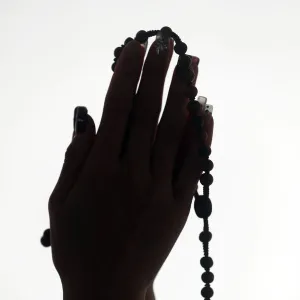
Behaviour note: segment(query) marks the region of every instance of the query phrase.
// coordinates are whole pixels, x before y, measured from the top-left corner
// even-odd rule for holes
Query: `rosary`
[[[191,68],[192,57],[186,54],[187,50],[187,46],[179,37],[179,36],[168,27],[164,27],[160,30],[155,30],[147,31],[141,30],[136,35],[135,40],[142,44],[146,43],[150,37],[160,35],[160,38],[156,48],[158,54],[161,51],[166,49],[167,41],[170,37],[175,41],[174,52],[180,56],[175,70],[176,74],[185,82],[188,88],[186,96],[190,99],[187,108],[190,113],[192,122],[198,132],[198,136],[202,139],[203,123],[203,118],[197,114],[201,108],[200,102],[202,97],[195,100],[198,92],[197,88],[191,84],[194,78],[194,74]],[[209,187],[213,182],[213,176],[209,173],[213,168],[213,163],[209,158],[212,150],[208,147],[202,146],[198,151],[198,153],[205,163],[204,169],[204,173],[200,176],[199,180],[203,187],[203,195],[199,195],[197,189],[194,195],[194,209],[197,216],[203,219],[204,224],[203,229],[199,236],[199,240],[203,243],[203,249],[204,255],[199,262],[205,271],[201,278],[205,285],[200,294],[204,297],[204,300],[210,300],[214,293],[214,292],[210,285],[214,279],[214,274],[209,270],[213,265],[213,261],[209,254],[209,243],[212,238],[212,235],[209,229],[208,219],[212,212],[212,204],[209,195]],[[133,40],[132,38],[127,38],[122,46],[115,49],[114,54],[115,57],[112,66],[112,72],[114,70],[116,63],[122,51],[126,44]],[[46,229],[41,239],[42,246],[48,247],[51,246],[50,235],[50,229]],[[209,105],[205,109],[209,111]]]

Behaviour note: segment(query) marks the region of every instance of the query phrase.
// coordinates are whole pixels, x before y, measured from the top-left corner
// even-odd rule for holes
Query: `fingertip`
[[[146,51],[145,47],[141,45],[138,41],[132,40],[124,47],[119,57],[112,67],[114,72],[112,79],[112,82],[121,78],[125,76],[129,78],[134,78],[137,76],[139,77],[143,65],[145,53]]]
[[[118,61],[119,62],[124,61],[124,59],[128,59],[128,57],[134,57],[138,56],[143,57],[145,53],[146,49],[144,45],[135,40],[132,40],[125,46],[122,52]],[[118,66],[118,63],[117,64]]]
[[[84,126],[84,130],[80,131],[81,132],[76,131],[76,126],[74,129],[73,135],[73,139],[78,138],[76,137],[89,136],[95,136],[96,132],[96,128],[95,123],[92,117],[88,114],[87,114],[85,122],[87,123]]]
[[[91,133],[95,135],[96,131],[96,128],[95,123],[92,117],[88,114],[87,117],[88,118],[87,125],[87,132]]]

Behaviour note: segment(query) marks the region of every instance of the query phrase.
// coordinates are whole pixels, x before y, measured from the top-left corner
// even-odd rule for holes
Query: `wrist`
[[[80,283],[69,286],[63,285],[63,300],[154,300],[151,298],[146,298],[146,291],[129,290],[128,288],[124,288],[118,285],[115,285],[110,287],[101,285],[101,283],[97,285],[89,286],[85,284]]]
[[[95,289],[94,290],[84,291],[83,293],[67,292],[63,292],[63,300],[146,300],[152,300],[153,298],[147,299],[149,298],[145,298],[145,292],[144,295],[140,295],[134,294],[135,295],[123,294],[118,292],[116,295],[115,291],[106,291]]]

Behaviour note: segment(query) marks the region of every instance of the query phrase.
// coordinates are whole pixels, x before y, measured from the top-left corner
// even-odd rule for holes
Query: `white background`
[[[164,1],[159,0],[147,1],[55,0],[33,1],[0,0],[0,139],[0,300],[47,300],[62,299],[60,280],[52,264],[50,249],[44,249],[39,243],[40,234],[48,225],[47,201],[59,174],[65,151],[72,134],[73,108],[78,105],[85,105],[98,124],[101,116],[103,101],[110,79],[114,48],[141,29],[158,29],[168,24],[189,45],[188,53],[201,58],[198,89],[214,106],[215,128],[212,159],[215,163],[212,197],[214,208],[210,223],[213,234],[211,253],[215,263],[214,300],[265,300],[300,299],[299,277],[300,259],[299,211],[300,123],[299,111],[300,107],[300,43],[299,39],[300,19],[300,1],[257,0],[247,1],[230,0]],[[202,268],[199,263],[202,251],[198,236],[203,224],[192,212],[185,228],[155,283],[157,300],[200,300]],[[174,55],[172,70],[177,59]]]

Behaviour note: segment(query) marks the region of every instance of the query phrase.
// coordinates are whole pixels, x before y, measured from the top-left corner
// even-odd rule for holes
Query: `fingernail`
[[[194,75],[193,82],[195,82],[197,71],[198,73],[198,67],[199,61],[200,61],[198,57],[195,56],[191,56],[191,65],[190,67]]]
[[[212,115],[213,111],[213,105],[207,104],[206,103],[205,110],[205,114]]]
[[[203,118],[204,121],[203,126],[203,133],[202,137],[205,143],[206,142],[208,141],[208,133],[206,133],[211,131],[212,114],[213,108],[213,106],[212,105],[206,104]]]
[[[192,64],[196,65],[197,67],[199,65],[200,59],[198,57],[194,56],[192,58]]]
[[[205,111],[207,104],[206,106],[207,100],[207,98],[203,96],[199,96],[196,101],[198,101],[200,104],[201,109],[201,113],[202,115]]]
[[[85,132],[88,120],[87,113],[88,115],[88,111],[87,108],[82,106],[79,106],[75,108],[74,113],[74,135],[78,134],[79,133],[83,133]]]
[[[206,131],[210,125],[212,118],[213,106],[209,104],[206,104],[205,107],[203,118],[204,122],[203,126],[205,130]]]
[[[166,51],[167,51],[169,47],[170,38],[171,37],[167,35],[160,31],[159,31],[157,35],[156,36],[156,49],[158,56],[161,52]]]

